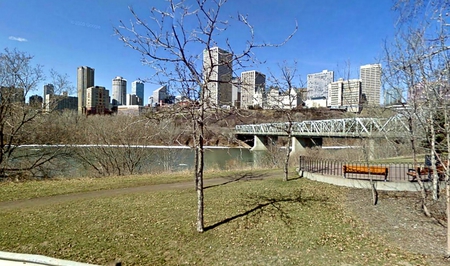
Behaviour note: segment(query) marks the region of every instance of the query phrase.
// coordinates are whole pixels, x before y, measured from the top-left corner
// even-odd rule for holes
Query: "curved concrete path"
[[[100,190],[96,191],[82,192],[49,196],[27,199],[0,202],[0,211],[25,208],[31,208],[55,204],[59,204],[82,199],[91,199],[115,196],[134,193],[139,193],[157,191],[162,191],[176,189],[184,189],[195,188],[194,181],[186,181],[182,182],[158,184],[124,188]],[[278,177],[282,178],[282,172],[277,171],[261,175],[247,176],[232,178],[224,178],[204,179],[204,188],[207,189],[214,186],[223,185],[234,182],[243,181],[260,180],[274,177]]]
[[[299,176],[304,177],[308,179],[331,184],[339,186],[343,186],[353,188],[371,189],[371,184],[369,180],[361,179],[343,178],[345,177],[339,176],[324,175],[303,171],[299,171]],[[420,191],[420,187],[418,182],[412,182],[388,181],[378,180],[374,181],[376,189],[382,191]],[[423,182],[426,189],[431,189],[432,182]]]

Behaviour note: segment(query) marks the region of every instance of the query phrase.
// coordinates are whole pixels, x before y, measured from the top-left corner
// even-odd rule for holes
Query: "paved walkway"
[[[183,182],[171,183],[165,184],[149,185],[134,187],[102,190],[85,192],[74,193],[50,196],[29,199],[1,202],[0,203],[0,211],[26,208],[30,208],[65,203],[82,199],[92,199],[106,197],[117,196],[126,194],[168,190],[179,189],[184,189],[195,188],[194,181],[187,181]],[[226,178],[204,179],[204,185],[205,189],[219,185],[223,185],[234,182],[243,181],[260,180],[275,177],[282,178],[283,173],[277,171],[261,175],[249,176],[245,176],[237,178]]]

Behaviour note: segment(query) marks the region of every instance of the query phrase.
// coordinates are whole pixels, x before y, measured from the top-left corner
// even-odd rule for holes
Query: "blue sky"
[[[251,68],[267,74],[271,72],[278,74],[278,66],[284,62],[291,64],[297,60],[297,72],[305,84],[307,74],[320,72],[325,69],[335,70],[335,79],[342,77],[358,78],[358,70],[360,65],[378,62],[383,55],[384,40],[393,40],[395,15],[391,10],[393,0],[246,0],[229,0],[222,11],[222,17],[226,19],[239,13],[247,14],[249,22],[254,26],[256,41],[275,43],[282,41],[293,29],[296,20],[298,24],[298,31],[290,41],[282,47],[257,49],[253,52],[258,59],[266,63]],[[148,17],[151,7],[165,8],[168,4],[163,0],[113,0],[0,0],[0,8],[2,15],[0,19],[0,48],[15,48],[35,56],[34,63],[43,64],[47,73],[52,68],[61,73],[67,73],[75,87],[77,66],[89,66],[95,68],[95,84],[111,89],[112,79],[116,76],[121,76],[128,80],[128,94],[131,90],[131,82],[136,79],[147,79],[154,73],[151,67],[141,65],[140,54],[126,47],[114,34],[113,27],[118,26],[120,20],[127,22],[132,18],[127,6],[132,6],[143,17]],[[220,36],[231,39],[238,51],[248,37],[242,26],[231,27]],[[145,84],[145,102],[155,89],[159,87],[156,83]],[[35,93],[41,95],[43,91],[42,84]],[[188,51],[194,53],[201,53],[201,51]]]

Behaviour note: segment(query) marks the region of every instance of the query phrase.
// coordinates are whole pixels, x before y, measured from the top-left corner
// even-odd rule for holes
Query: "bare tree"
[[[450,256],[450,210],[449,206],[450,198],[448,161],[442,158],[442,151],[450,152],[449,141],[448,111],[449,91],[449,67],[448,24],[447,20],[450,4],[449,0],[427,1],[416,0],[402,1],[398,0],[394,7],[399,13],[398,25],[400,38],[396,39],[394,50],[387,53],[387,60],[389,64],[389,80],[399,87],[405,87],[409,90],[408,101],[409,110],[408,117],[410,128],[409,132],[415,165],[417,164],[417,150],[429,147],[427,152],[431,161],[429,166],[433,183],[432,190],[433,200],[438,200],[439,194],[439,176],[438,165],[445,169],[447,213],[447,256]],[[418,178],[422,191],[424,210],[427,215],[432,215],[426,206],[426,193],[420,178]],[[418,139],[420,129],[424,130],[424,141]]]
[[[86,137],[84,144],[89,144],[83,147],[74,147],[75,159],[81,162],[89,173],[93,171],[100,176],[108,176],[115,175],[120,176],[138,174],[142,172],[144,167],[150,167],[153,155],[152,150],[146,147],[151,141],[156,134],[154,126],[141,117],[127,116],[92,116],[87,118],[83,122],[82,127],[86,132]]]
[[[32,125],[34,120],[41,115],[40,110],[29,106],[25,103],[25,98],[38,84],[44,80],[42,66],[32,64],[33,57],[21,51],[5,49],[3,53],[0,53],[0,124],[0,178],[14,177],[19,178],[23,177],[24,173],[29,173],[34,169],[46,163],[53,158],[55,154],[37,154],[29,150],[20,149],[20,145],[27,144],[32,139],[33,133]]]
[[[281,113],[284,124],[280,127],[278,123],[274,123],[273,125],[286,134],[287,138],[285,149],[284,162],[283,161],[284,176],[283,180],[288,182],[289,176],[289,164],[292,151],[293,142],[294,122],[296,122],[295,117],[295,110],[301,106],[300,97],[299,86],[295,84],[297,77],[297,69],[295,61],[292,67],[288,63],[284,61],[283,65],[279,65],[279,69],[281,70],[281,78],[272,73],[270,78],[272,82],[272,88],[269,92],[267,102],[269,108],[274,109]]]
[[[192,146],[195,150],[195,179],[197,195],[197,231],[204,232],[204,221],[203,217],[204,209],[203,181],[204,161],[205,117],[210,110],[230,103],[225,99],[221,99],[221,94],[213,87],[231,82],[231,76],[227,73],[225,77],[217,69],[222,68],[232,69],[234,65],[242,67],[252,60],[253,50],[260,47],[272,46],[266,43],[256,44],[254,37],[254,30],[248,22],[247,17],[238,13],[236,20],[240,25],[246,27],[249,33],[249,38],[240,54],[234,54],[229,39],[223,39],[222,45],[228,50],[226,55],[217,60],[213,53],[225,53],[221,50],[217,51],[217,45],[216,38],[228,28],[228,20],[220,18],[221,12],[226,0],[217,0],[213,1],[199,0],[195,1],[192,6],[184,1],[169,0],[167,10],[161,10],[154,8],[150,11],[150,19],[145,19],[134,10],[130,8],[133,19],[129,24],[121,21],[119,26],[115,28],[115,32],[121,41],[131,48],[142,54],[144,63],[154,68],[157,76],[162,77],[169,83],[174,85],[182,95],[186,96],[189,101],[182,114],[189,118],[191,125]],[[291,34],[285,41],[289,40]],[[203,54],[199,52],[203,50]]]

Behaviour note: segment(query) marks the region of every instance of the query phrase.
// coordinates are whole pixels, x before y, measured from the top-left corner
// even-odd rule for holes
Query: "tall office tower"
[[[241,102],[241,84],[240,77],[233,77],[232,80],[232,106],[233,106],[239,109],[241,105],[240,100]]]
[[[122,77],[118,76],[112,80],[112,105],[115,106],[122,105],[126,105],[126,89],[127,81]]]
[[[46,84],[48,85],[44,85],[43,103],[44,107],[45,109],[45,107],[48,103],[46,101],[46,95],[54,95],[54,88],[53,84]]]
[[[266,76],[260,72],[254,71],[247,71],[241,73],[241,108],[246,109],[257,106],[263,107],[263,100],[260,96],[265,94],[265,82]]]
[[[345,108],[347,111],[356,113],[360,112],[361,94],[361,80],[357,79],[346,80],[340,79],[338,81],[330,83],[328,86],[328,101],[327,106],[334,108]]]
[[[139,99],[138,102],[140,106],[143,106],[144,100],[144,84],[142,81],[138,80],[132,82],[132,87],[131,94],[133,94],[140,98]]]
[[[360,79],[350,79],[352,80],[348,80],[344,81],[343,87],[342,98],[342,104],[347,110],[349,112],[359,113],[361,110],[361,104],[362,100],[361,96],[362,87],[362,83]]]
[[[391,89],[386,89],[384,92],[384,105],[387,106],[393,105],[400,104],[405,102],[403,96],[403,90],[400,88],[389,88]]]
[[[141,104],[139,102],[139,97],[135,94],[127,94],[126,97],[126,105],[129,106],[140,105],[141,107]]]
[[[214,47],[203,51],[203,76],[204,80],[207,84],[206,101],[218,107],[225,105],[232,106],[232,66],[233,54],[217,47]]]
[[[360,78],[362,82],[362,89],[361,87],[363,98],[364,96],[368,105],[380,105],[381,78],[381,73],[382,69],[380,64],[371,64],[367,65],[360,66]]]
[[[152,99],[153,103],[160,105],[160,104],[165,103],[165,102],[168,97],[168,93],[167,86],[164,85],[154,91],[153,90],[153,95]]]
[[[33,95],[29,97],[29,105],[35,108],[42,108],[43,102],[43,97],[42,97],[38,95]]]
[[[78,113],[81,114],[85,111],[86,105],[86,88],[94,86],[94,69],[86,66],[82,66],[77,68],[77,85],[78,107]]]
[[[344,81],[341,77],[338,81],[329,83],[328,86],[328,94],[327,105],[328,107],[337,108],[342,106],[342,99],[343,85]]]
[[[308,100],[321,99],[326,99],[328,94],[328,85],[334,81],[334,72],[332,71],[324,70],[320,73],[308,74],[307,77],[307,96],[306,96]]]
[[[92,86],[86,89],[86,114],[104,114],[108,112],[109,110],[109,90],[106,90],[106,88],[101,86]]]

